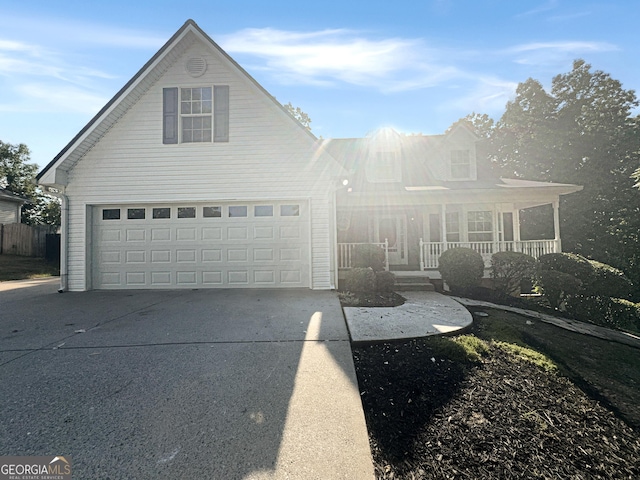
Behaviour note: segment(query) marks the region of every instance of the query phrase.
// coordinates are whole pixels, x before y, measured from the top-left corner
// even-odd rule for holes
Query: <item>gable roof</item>
[[[186,50],[185,39],[193,35],[193,41],[199,39],[207,43],[243,75],[261,92],[275,104],[278,108],[295,122],[314,142],[318,139],[305,127],[229,55],[204,32],[193,20],[189,19],[182,26],[161,48],[114,96],[80,131],[36,177],[38,182],[52,170],[68,162],[74,164],[99,141],[102,136],[122,117],[163,73],[178,56]]]
[[[27,198],[20,196],[1,187],[0,188],[0,200],[15,203],[23,204],[29,202]]]

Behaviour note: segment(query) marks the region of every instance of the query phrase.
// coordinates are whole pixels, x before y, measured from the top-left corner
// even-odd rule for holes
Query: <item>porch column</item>
[[[554,237],[556,245],[556,252],[561,252],[562,251],[560,235],[559,207],[559,198],[552,203],[553,208],[554,220]]]
[[[520,218],[519,214],[521,210],[516,207],[514,210],[513,215],[514,215],[513,219],[514,223],[513,227],[514,233],[514,241],[516,242],[520,242],[521,240],[520,225]]]
[[[444,246],[443,250],[447,249],[446,248],[447,239],[446,222],[446,204],[442,203],[441,206],[441,242]]]

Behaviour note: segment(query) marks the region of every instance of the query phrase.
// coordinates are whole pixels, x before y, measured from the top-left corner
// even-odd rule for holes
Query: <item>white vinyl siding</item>
[[[311,288],[326,289],[331,288],[329,208],[333,185],[331,177],[338,165],[328,156],[318,155],[312,138],[283,112],[260,90],[235,69],[230,67],[230,63],[202,43],[193,44],[140,99],[69,172],[66,194],[69,198],[69,290],[83,290],[90,287],[90,262],[85,261],[88,253],[86,247],[91,228],[86,209],[95,205],[181,204],[188,207],[191,202],[213,207],[236,200],[265,204],[276,201],[307,199],[311,228],[310,252]],[[182,87],[203,85],[229,85],[229,135],[234,141],[222,143],[197,143],[166,145],[159,140],[163,115],[163,87],[177,85]],[[208,67],[207,72],[196,80],[184,72],[184,58],[205,57]]]

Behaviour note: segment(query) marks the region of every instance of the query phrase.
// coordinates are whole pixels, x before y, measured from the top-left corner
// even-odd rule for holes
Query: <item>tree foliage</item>
[[[308,114],[303,111],[300,107],[294,107],[291,102],[288,103],[283,106],[292,116],[308,130],[311,131],[310,123],[311,125],[311,120]]]
[[[30,225],[42,224],[60,226],[60,204],[58,200],[43,193],[37,186],[35,178],[38,170],[38,165],[30,163],[30,152],[25,144],[14,145],[0,141],[0,185],[8,191],[26,198],[29,202],[22,206],[22,223]]]
[[[640,118],[631,114],[639,104],[634,91],[624,89],[621,83],[602,71],[592,71],[591,66],[582,60],[576,60],[571,71],[554,77],[549,93],[538,80],[530,79],[518,85],[515,99],[507,104],[505,112],[492,131],[490,137],[490,157],[497,172],[502,176],[583,185],[582,191],[561,198],[561,223],[563,250],[575,252],[620,268],[630,276],[636,285],[640,285],[640,250],[638,246],[640,227],[640,196],[633,186],[634,171],[640,181]]]

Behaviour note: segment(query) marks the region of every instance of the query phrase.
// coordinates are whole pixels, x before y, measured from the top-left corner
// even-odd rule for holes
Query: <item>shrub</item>
[[[380,272],[376,272],[375,276],[376,282],[376,291],[380,293],[389,293],[393,292],[396,283],[396,279],[395,275],[391,272],[387,271],[382,271]]]
[[[603,263],[587,259],[580,255],[568,253],[552,253],[540,257],[537,279],[543,294],[549,301],[552,306],[557,308],[572,295],[580,295],[584,297],[620,297],[629,298],[633,290],[633,285],[622,271]]]
[[[347,272],[345,279],[345,286],[348,291],[356,293],[373,293],[376,289],[376,274],[372,268],[353,268]]]
[[[376,272],[385,270],[385,253],[383,249],[373,244],[361,244],[359,245],[355,245],[352,251],[352,266],[355,268],[371,268]]]
[[[636,304],[625,299],[613,298],[602,296],[575,295],[568,299],[566,305],[566,309],[575,319],[611,328],[621,329],[637,333],[640,333],[640,304]]]
[[[439,270],[443,279],[453,291],[462,293],[471,288],[479,285],[484,273],[484,262],[481,255],[477,252],[469,248],[460,247],[447,250],[443,252],[439,259]]]
[[[571,253],[549,253],[539,257],[538,262],[542,269],[557,271],[572,275],[584,283],[588,283],[593,279],[594,271],[593,267],[589,261],[584,257],[580,255]]]
[[[621,298],[629,298],[633,290],[633,284],[625,275],[622,271],[609,265],[593,260],[588,260],[593,268],[593,273],[592,280],[583,287],[583,294],[591,296],[601,296]]]
[[[552,308],[560,308],[570,295],[575,295],[579,293],[582,286],[582,282],[572,275],[557,271],[541,268],[536,272],[537,282],[542,294],[547,300]]]
[[[538,260],[538,268],[536,274],[537,282],[542,294],[548,301],[552,308],[560,308],[570,295],[574,295],[579,294],[583,286],[593,283],[594,273],[594,268],[588,260],[580,255],[569,253],[551,253],[540,256]]]
[[[519,292],[520,287],[522,280],[531,278],[534,274],[536,262],[532,256],[523,253],[515,252],[499,252],[492,255],[491,263],[492,263],[491,273],[495,287],[499,292],[507,295],[511,295]]]

